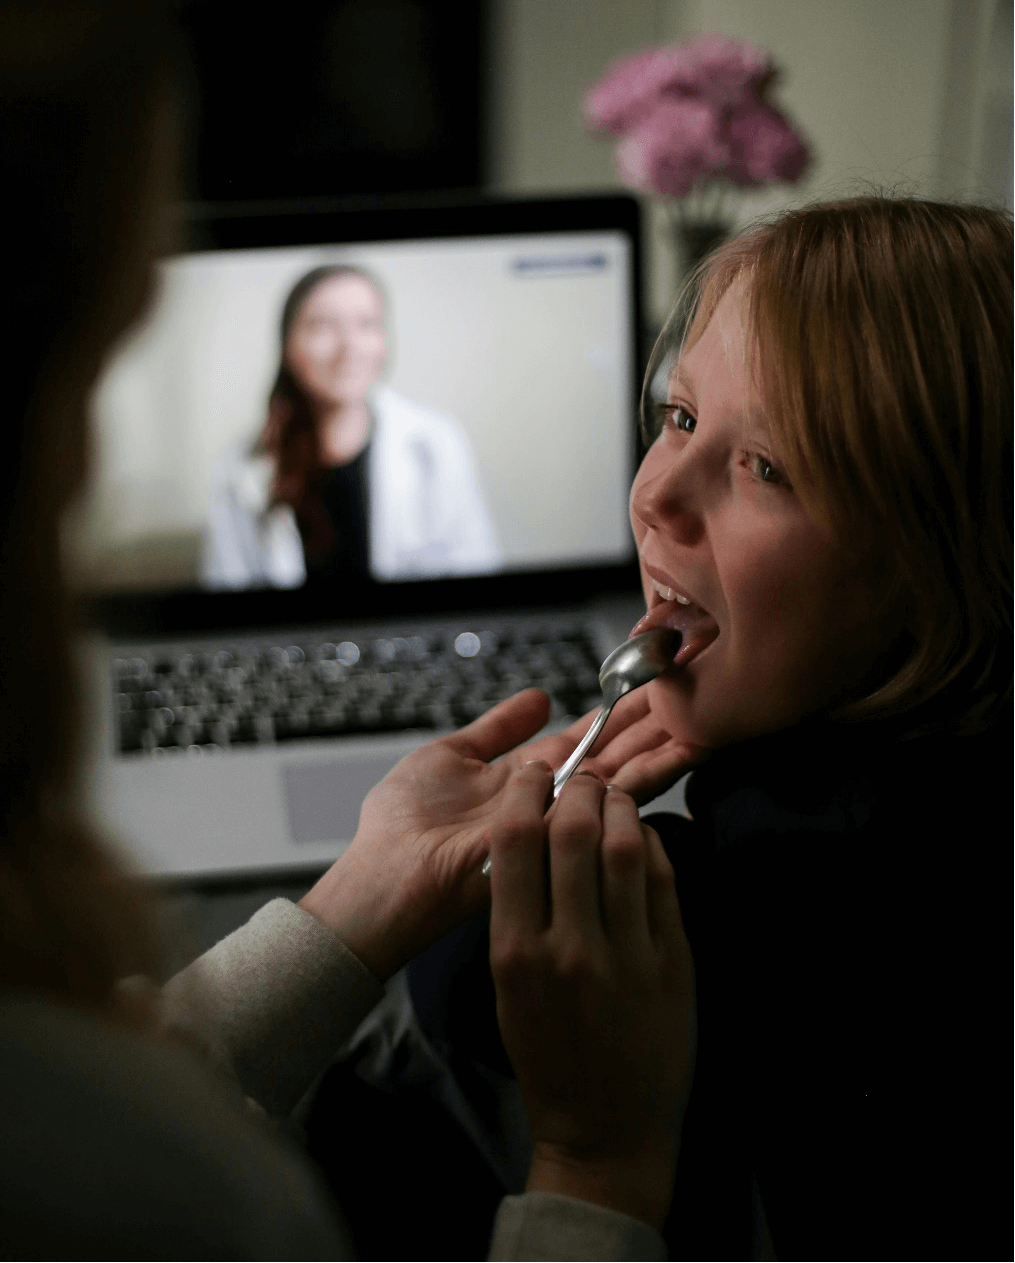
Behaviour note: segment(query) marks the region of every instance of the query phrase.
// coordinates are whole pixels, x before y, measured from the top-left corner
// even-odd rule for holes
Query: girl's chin
[[[648,700],[653,716],[662,728],[673,737],[694,745],[712,744],[706,740],[704,731],[709,726],[702,723],[701,698],[687,688],[686,672],[681,671],[671,671],[648,684]]]

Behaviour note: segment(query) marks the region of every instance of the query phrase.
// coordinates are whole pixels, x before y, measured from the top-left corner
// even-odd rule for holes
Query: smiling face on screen
[[[873,617],[880,595],[871,562],[857,562],[806,512],[781,468],[757,392],[749,388],[743,317],[745,297],[737,283],[723,297],[702,336],[682,356],[672,376],[658,434],[640,468],[631,494],[631,511],[648,611],[638,630],[663,624],[682,628],[686,636],[675,666],[647,687],[653,713],[667,730],[692,742],[713,748],[786,727],[838,698],[865,675],[901,628]]]
[[[313,403],[323,409],[363,403],[384,367],[388,346],[383,300],[375,287],[365,277],[352,273],[330,276],[316,285],[301,305],[286,339],[285,364]]]

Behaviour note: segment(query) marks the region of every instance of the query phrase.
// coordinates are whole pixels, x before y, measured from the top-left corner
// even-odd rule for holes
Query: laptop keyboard
[[[470,722],[498,701],[532,685],[550,693],[556,717],[579,716],[600,703],[598,652],[586,627],[572,626],[499,628],[495,631],[432,632],[403,636],[330,641],[302,638],[295,643],[234,646],[205,652],[152,651],[147,657],[117,658],[113,664],[117,747],[121,754],[211,753],[228,747],[355,734],[456,728]]]

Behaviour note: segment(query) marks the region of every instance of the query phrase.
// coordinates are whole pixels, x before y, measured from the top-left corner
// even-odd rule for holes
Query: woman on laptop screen
[[[202,572],[208,587],[293,586],[367,576],[383,580],[486,573],[500,568],[501,558],[470,446],[460,426],[449,416],[409,400],[381,382],[389,351],[385,297],[377,280],[358,267],[320,266],[299,278],[286,299],[281,316],[281,362],[269,396],[267,421],[254,446],[239,444],[224,453],[213,476],[211,511],[205,535]]]

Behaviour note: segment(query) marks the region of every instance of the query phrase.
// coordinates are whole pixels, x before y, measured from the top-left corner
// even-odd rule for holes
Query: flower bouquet
[[[621,136],[617,151],[618,172],[625,185],[661,196],[675,236],[681,241],[686,264],[692,266],[731,232],[736,192],[776,181],[797,182],[810,162],[809,146],[768,96],[778,74],[770,54],[752,44],[707,34],[676,45],[649,50],[618,61],[585,97],[585,117],[594,130]]]

